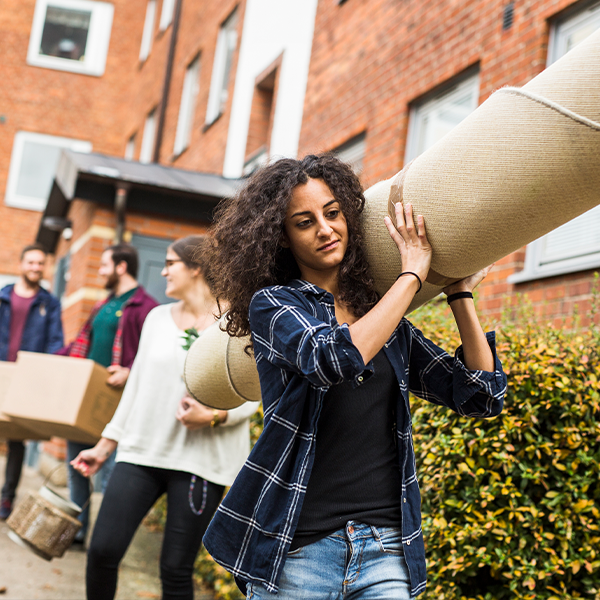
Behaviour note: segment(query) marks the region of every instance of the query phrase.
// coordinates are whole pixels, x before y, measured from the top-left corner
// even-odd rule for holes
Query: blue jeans
[[[271,594],[258,584],[248,584],[246,600],[410,600],[410,584],[408,568],[403,555],[401,530],[397,528],[379,528],[350,520],[344,528],[317,542],[290,552],[287,557],[280,580],[278,594]]]
[[[81,507],[85,505],[90,496],[90,480],[82,475],[72,467],[70,463],[82,450],[92,448],[91,444],[69,441],[67,443],[67,454],[68,482],[71,501]],[[101,482],[100,489],[104,494],[115,464],[116,451],[106,461],[97,475],[94,479],[94,483],[98,482],[99,477]],[[89,519],[89,505],[87,505],[78,518],[82,524],[82,527],[74,539],[81,541],[85,540]]]

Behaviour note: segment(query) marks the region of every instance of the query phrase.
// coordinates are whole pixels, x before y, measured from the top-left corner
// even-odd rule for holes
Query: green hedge
[[[561,600],[573,598],[600,600],[600,335],[592,328],[574,333],[535,322],[524,298],[515,322],[525,324],[506,326],[498,331],[498,353],[508,374],[509,385],[503,413],[491,421],[462,418],[450,411],[413,398],[414,442],[423,500],[423,525],[427,548],[429,583],[426,600]],[[437,343],[451,351],[458,345],[458,334],[446,303],[432,302],[411,315],[411,320]],[[217,566],[203,550],[197,561],[197,575],[215,589],[218,599],[235,600],[241,598],[230,575]],[[252,427],[256,437],[262,421],[260,414]]]
[[[413,407],[416,455],[422,490],[424,524],[428,560],[429,588],[425,598],[444,600],[471,600],[600,598],[600,335],[595,331],[570,332],[535,323],[525,309],[518,320],[526,325],[505,327],[498,334],[498,352],[508,376],[508,389],[503,413],[492,420],[465,419],[415,398]],[[432,305],[419,312],[414,322],[445,348],[456,348],[457,337],[446,307]]]

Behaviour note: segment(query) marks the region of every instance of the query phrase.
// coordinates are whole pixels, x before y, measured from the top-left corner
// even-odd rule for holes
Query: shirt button
[[[403,498],[404,503],[408,502],[407,501],[406,498]]]
[[[411,545],[409,544],[411,543],[409,539],[407,542],[407,545]]]
[[[358,377],[358,381],[361,382],[362,382],[364,378],[363,377],[362,375]]]

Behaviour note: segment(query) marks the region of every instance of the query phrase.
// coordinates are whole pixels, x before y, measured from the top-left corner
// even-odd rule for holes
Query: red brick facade
[[[130,106],[126,99],[131,97],[132,79],[138,68],[137,62],[143,26],[144,0],[115,0],[112,32],[104,76],[97,77],[28,65],[26,59],[36,0],[17,1],[2,4],[0,23],[0,54],[3,58],[0,68],[0,113],[4,119],[0,124],[0,197],[4,197],[14,137],[18,130],[85,140],[92,143],[93,151],[120,156],[123,152],[126,127]],[[0,251],[0,273],[16,273],[19,251],[24,245],[34,240],[39,224],[40,212],[8,207],[0,200],[0,235],[3,241]]]
[[[160,108],[173,26],[173,22],[162,32],[159,27],[162,1],[157,2],[152,45],[148,58],[141,62],[139,57],[147,0],[113,0],[114,14],[105,73],[98,77],[31,66],[26,59],[36,0],[26,0],[3,6],[0,22],[0,52],[4,58],[0,67],[2,98],[0,109],[0,190],[5,191],[14,136],[18,130],[85,140],[92,143],[93,152],[122,157],[131,136],[136,134],[134,159],[138,159],[145,120],[150,111]],[[160,162],[177,167],[217,173],[222,172],[237,59],[237,49],[234,55],[229,82],[229,98],[223,114],[209,126],[204,126],[215,50],[220,26],[237,6],[238,13],[238,49],[242,31],[244,2],[232,0],[218,3],[202,1],[183,2],[160,152]],[[73,236],[69,241],[61,240],[55,254],[60,259],[87,231],[88,239],[72,257],[63,318],[67,340],[72,339],[96,300],[92,290],[102,287],[97,272],[101,250],[113,241],[116,224],[115,212],[88,202],[74,201],[68,215],[73,223]],[[40,222],[40,212],[10,207],[0,201],[0,232],[3,242],[0,252],[0,273],[17,273],[20,249],[26,244],[34,241]],[[177,157],[173,157],[173,147],[186,66],[199,54],[201,59],[199,94],[197,98],[190,146]],[[126,235],[137,234],[170,239],[205,230],[207,223],[164,218],[155,215],[128,213],[126,223]],[[46,276],[52,280],[52,259]]]
[[[298,155],[335,148],[363,131],[366,135],[363,181],[367,186],[398,171],[403,166],[411,105],[473,67],[479,68],[480,103],[501,85],[522,85],[545,68],[552,20],[574,7],[587,5],[573,0],[526,0],[514,4],[514,22],[510,28],[503,30],[504,1],[405,0],[320,0],[318,5]],[[162,32],[159,27],[162,0],[157,1],[152,47],[147,60],[140,62],[139,57],[147,0],[113,0],[114,15],[105,73],[100,78],[27,65],[26,57],[36,0],[3,4],[0,22],[1,83],[0,128],[0,191],[5,189],[15,132],[28,131],[91,141],[93,151],[123,157],[128,139],[136,133],[134,158],[138,158],[146,115],[161,104],[173,23]],[[161,164],[221,174],[223,169],[237,65],[244,21],[245,0],[185,0],[182,6],[159,157]],[[539,315],[558,321],[573,314],[576,303],[584,325],[587,321],[593,275],[588,271],[512,285],[505,278],[522,268],[525,254],[523,249],[500,261],[482,288],[480,306],[485,314],[498,318],[519,292],[526,292]],[[229,80],[227,103],[220,117],[205,126],[218,29],[236,8],[238,38]],[[0,273],[16,273],[20,247],[34,240],[41,213],[7,206],[0,201]],[[189,147],[177,156],[172,156],[186,67],[199,55],[200,78]],[[278,67],[272,96],[257,83],[246,149],[247,159],[267,140],[277,104]],[[89,203],[74,203],[69,217],[75,222],[73,240],[59,244],[59,256],[92,226],[115,228],[114,213]],[[100,249],[111,240],[91,237],[79,251],[87,256],[85,275],[74,268],[67,289],[67,297],[80,287],[92,287]],[[135,227],[157,237],[171,237],[180,225],[150,216],[128,214],[127,228],[131,234]],[[93,303],[92,299],[82,299],[79,304],[65,307],[66,329],[70,335]]]
[[[551,21],[567,9],[587,4],[570,0],[528,0],[514,4],[514,21],[509,29],[503,31],[503,11],[508,2],[493,0],[459,2],[438,0],[425,3],[419,0],[348,0],[341,4],[336,0],[320,0],[318,7],[300,143],[299,156],[317,150],[332,150],[359,133],[366,132],[366,147],[362,177],[365,187],[390,176],[403,167],[411,104],[456,78],[471,67],[478,66],[480,81],[480,104],[496,89],[504,85],[520,86],[542,71],[546,64]],[[593,272],[587,271],[514,285],[505,281],[509,275],[522,269],[525,255],[524,249],[500,261],[480,289],[479,307],[484,314],[495,319],[500,318],[504,307],[525,301],[514,294],[526,293],[537,315],[559,325],[565,317],[570,322],[575,310],[579,311],[582,326],[589,324]]]

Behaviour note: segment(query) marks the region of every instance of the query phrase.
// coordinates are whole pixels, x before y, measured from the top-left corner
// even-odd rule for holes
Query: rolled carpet
[[[220,328],[224,321],[220,320],[203,331],[188,350],[184,367],[184,381],[191,396],[206,406],[221,410],[229,410],[249,401],[261,401],[260,385],[254,357],[245,353],[244,349],[250,338],[233,338]]]
[[[412,202],[415,214],[423,214],[433,254],[430,274],[408,310],[413,310],[438,294],[445,285],[475,272],[565,223],[600,203],[600,35],[598,31],[521,88],[502,88],[493,94],[467,118],[435,145],[409,164],[393,178],[375,184],[364,193],[367,199],[363,220],[368,257],[378,290],[383,295],[402,270],[400,256],[382,220],[386,214],[394,218],[393,203]],[[205,331],[188,352],[184,376],[189,392],[199,401],[214,408],[228,409],[261,397],[255,362],[243,352],[247,340],[232,339],[215,324]]]
[[[387,213],[394,219],[394,203],[412,203],[415,214],[423,214],[433,253],[430,275],[408,310],[413,310],[438,294],[445,285],[469,275],[511,253],[599,204],[600,200],[600,29],[521,88],[500,88],[447,135],[390,179],[377,183],[365,192],[367,202],[363,218],[368,257],[378,290],[382,295],[391,286],[402,269],[400,256],[383,222]]]

